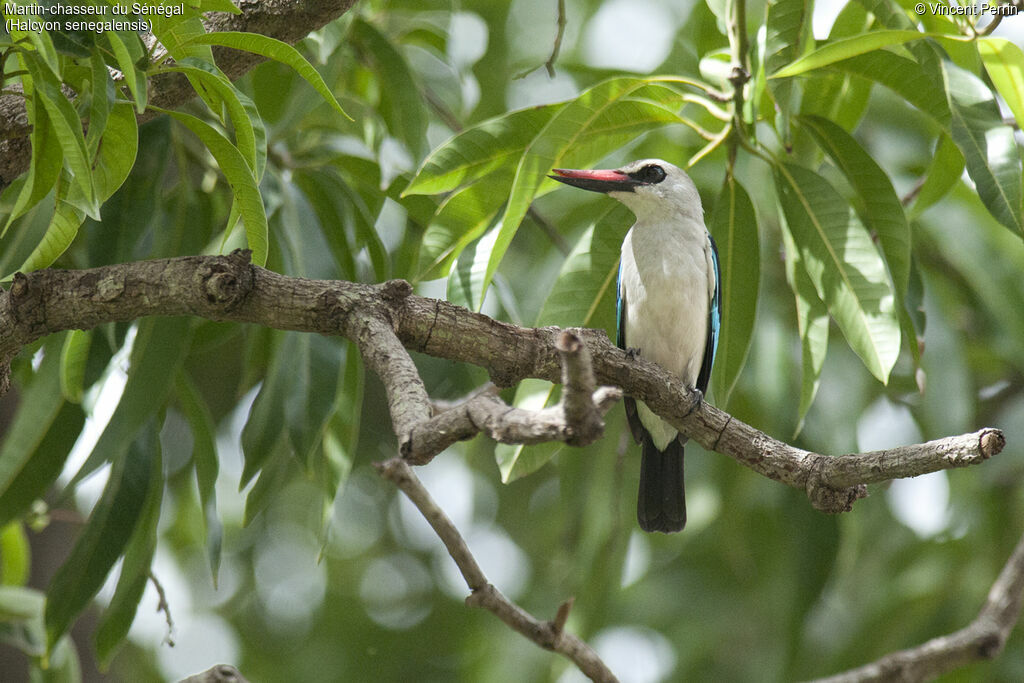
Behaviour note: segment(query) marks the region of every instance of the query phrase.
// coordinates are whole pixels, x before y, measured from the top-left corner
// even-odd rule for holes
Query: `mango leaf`
[[[24,513],[35,499],[42,497],[59,475],[84,423],[85,416],[80,406],[60,400],[60,358],[58,338],[54,338],[46,344],[44,358],[33,380],[23,388],[20,406],[5,434],[0,451],[0,527]]]
[[[839,126],[825,118],[810,116],[799,119],[802,126],[810,132],[819,145],[843,172],[856,192],[862,208],[860,214],[869,229],[877,235],[887,262],[900,302],[907,291],[910,266],[910,228],[902,204],[885,172],[852,136]]]
[[[511,168],[487,176],[486,182],[478,182],[453,193],[440,205],[422,237],[419,254],[419,264],[415,281],[448,276],[455,261],[467,246],[484,233],[505,201],[513,179]]]
[[[122,73],[134,102],[136,112],[142,114],[146,107],[148,95],[146,84],[146,74],[138,65],[145,55],[139,36],[130,32],[108,31],[103,34],[109,42],[118,66]]]
[[[255,33],[226,31],[221,32],[197,34],[189,38],[189,43],[211,45],[218,45],[258,54],[291,67],[295,72],[315,89],[331,107],[347,119],[352,120],[345,112],[323,79],[313,66],[292,46],[279,40]]]
[[[769,79],[787,78],[820,68],[848,58],[874,51],[889,46],[898,45],[928,37],[928,34],[911,30],[879,30],[837,40],[824,45],[770,74]]]
[[[45,107],[39,105],[33,94],[32,79],[23,79],[23,85],[26,98],[26,107],[28,116],[33,125],[30,135],[32,154],[29,171],[6,222],[0,233],[1,238],[13,222],[41,201],[50,191],[60,176],[64,160],[62,148]]]
[[[939,137],[934,154],[926,172],[926,177],[909,212],[909,218],[915,219],[928,208],[943,198],[957,182],[961,179],[965,164],[964,156],[948,134],[944,133]]]
[[[801,343],[801,389],[797,425],[793,436],[794,440],[802,430],[806,416],[813,402],[820,384],[820,376],[828,349],[829,335],[829,317],[827,308],[819,296],[801,260],[800,253],[796,247],[790,230],[784,229],[782,234],[786,252],[786,277],[795,298],[798,331]]]
[[[720,341],[713,371],[711,375],[715,401],[720,408],[726,409],[733,388],[745,363],[752,339],[757,307],[760,272],[760,258],[758,224],[753,204],[743,186],[729,173],[708,219],[708,228],[716,240],[720,259],[721,323]]]
[[[203,84],[211,91],[216,92],[228,113],[235,135],[235,144],[245,159],[257,181],[262,173],[258,158],[266,159],[266,132],[257,111],[242,106],[242,97],[248,100],[222,72],[211,65],[194,58],[185,58],[178,64],[165,67],[161,71],[182,73]],[[257,128],[261,132],[257,140]]]
[[[984,37],[976,42],[986,70],[995,86],[1014,115],[1019,127],[1024,128],[1024,51],[1020,46],[1002,38]]]
[[[75,618],[83,611],[102,586],[109,572],[126,547],[136,528],[154,480],[153,470],[160,465],[159,440],[154,422],[150,422],[132,442],[126,454],[114,462],[107,485],[64,564],[59,568],[48,589],[45,616],[48,649],[52,651],[53,647],[66,632]]]
[[[426,152],[426,135],[428,117],[423,98],[408,62],[390,40],[373,25],[361,19],[355,19],[351,26],[351,37],[354,43],[359,46],[364,59],[374,64],[379,72],[378,78],[381,83],[379,112],[387,123],[391,134],[403,142],[415,159],[422,159]]]
[[[775,179],[778,196],[801,261],[817,292],[853,349],[876,378],[886,384],[900,349],[900,328],[895,309],[893,288],[885,264],[866,230],[839,194],[820,176],[802,167],[790,164],[781,164],[775,167]]]
[[[157,545],[160,510],[164,492],[162,462],[158,438],[151,438],[145,447],[154,449],[153,461],[150,469],[150,479],[147,494],[130,540],[126,546],[117,584],[109,605],[102,615],[95,634],[96,651],[102,668],[108,667],[114,654],[126,638],[149,580],[151,566]]]
[[[231,188],[240,213],[244,221],[248,246],[253,252],[253,264],[264,266],[268,255],[268,227],[266,214],[256,178],[246,159],[236,146],[210,125],[195,117],[184,113],[154,108],[173,117],[194,132],[209,150],[216,160]]]
[[[70,182],[81,191],[87,215],[99,221],[99,204],[91,170],[91,159],[85,142],[80,118],[72,105],[60,90],[60,84],[49,69],[40,66],[35,59],[29,57],[24,60],[26,68],[31,76],[35,95],[46,109],[70,172]]]
[[[949,97],[949,105],[952,112],[952,137],[964,156],[968,173],[975,184],[980,198],[994,218],[1015,233],[1024,236],[1024,219],[1022,215],[1022,163],[1020,150],[1011,127],[1004,124],[993,94],[978,77],[946,61],[943,65]]]
[[[215,586],[218,580],[221,557],[223,530],[217,511],[216,492],[215,486],[219,471],[214,420],[209,408],[191,378],[184,371],[178,374],[175,386],[175,394],[182,412],[192,431],[193,441],[192,461],[195,469],[200,504],[203,510],[205,542],[213,579]]]
[[[763,67],[765,73],[772,73],[800,56],[812,39],[811,31],[812,3],[805,0],[779,0],[768,5],[765,29],[765,53]],[[794,82],[786,80],[774,80],[765,78],[765,84],[780,113],[780,120],[777,126],[784,141],[788,144],[790,137],[788,119],[795,106],[797,93]],[[774,113],[775,107],[768,102],[768,110]]]
[[[102,54],[98,48],[93,45],[90,63],[90,74],[89,109],[88,114],[89,128],[85,138],[88,151],[91,158],[95,158],[102,135],[105,130],[109,113],[114,101],[115,90]]]
[[[61,392],[65,400],[75,403],[81,403],[84,389],[84,380],[93,331],[87,330],[71,330],[66,335],[61,353],[60,370],[60,378]]]
[[[410,184],[402,191],[402,196],[417,194],[435,194],[453,190],[484,177],[497,170],[511,167],[538,133],[564,104],[560,103],[515,111],[480,123],[456,135],[436,149],[427,157]]]
[[[495,226],[461,252],[448,277],[446,297],[450,302],[474,310],[480,310],[484,299],[487,268],[500,232],[500,226]]]
[[[564,327],[581,326],[603,328],[614,338],[617,275],[621,244],[633,221],[633,214],[621,204],[608,202],[609,206],[583,234],[565,261],[536,321],[535,326],[557,325]],[[495,448],[495,455],[503,482],[507,483],[533,472],[548,462],[564,445],[560,443],[547,443],[530,446],[499,444]],[[513,402],[519,409],[536,410],[552,404],[557,400],[560,388],[542,380],[526,379],[518,385]]]
[[[165,403],[179,369],[191,344],[191,320],[185,317],[153,317],[140,320],[130,356],[128,376],[121,398],[110,419],[85,462],[69,484],[69,490],[104,463],[117,461],[144,427]]]
[[[862,76],[887,87],[935,121],[942,129],[948,129],[950,125],[950,110],[944,89],[938,81],[929,77],[927,70],[915,61],[884,50],[864,54],[837,62],[832,66],[845,72]]]

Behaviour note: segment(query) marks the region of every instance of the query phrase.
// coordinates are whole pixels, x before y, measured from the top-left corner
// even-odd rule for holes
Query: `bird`
[[[612,170],[553,169],[550,178],[576,188],[605,194],[623,203],[637,218],[622,242],[618,274],[616,314],[617,325],[616,344],[630,355],[652,360],[703,395],[706,391],[717,349],[721,317],[720,268],[716,243],[706,228],[700,194],[690,177],[675,165],[659,159],[641,159]],[[637,507],[638,524],[643,531],[670,533],[683,530],[686,520],[683,465],[685,437],[641,403],[627,396],[624,403],[630,431],[641,448],[641,468]]]

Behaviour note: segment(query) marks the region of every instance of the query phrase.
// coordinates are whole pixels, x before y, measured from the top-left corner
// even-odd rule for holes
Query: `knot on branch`
[[[201,270],[200,275],[202,282],[201,286],[205,298],[208,303],[222,307],[227,312],[233,311],[242,304],[253,286],[253,272],[251,266],[251,249],[236,249],[228,255],[217,259]]]
[[[821,512],[836,514],[850,511],[856,501],[867,496],[867,488],[865,484],[859,484],[843,488],[836,488],[827,484],[823,476],[823,470],[827,463],[827,458],[823,456],[817,456],[817,461],[810,469],[806,484],[806,493],[813,507]]]
[[[15,321],[20,325],[24,327],[25,331],[33,336],[37,336],[46,330],[46,311],[44,285],[36,286],[31,282],[34,278],[21,272],[16,272],[13,277],[12,285],[9,292],[9,297],[12,315]]]
[[[401,279],[394,279],[384,282],[381,286],[381,291],[383,298],[388,304],[393,305],[399,304],[405,299],[413,293],[413,286],[408,281]]]
[[[979,443],[979,451],[982,457],[986,459],[998,454],[1002,451],[1005,446],[1006,441],[1003,432],[997,429],[986,429],[981,432]]]

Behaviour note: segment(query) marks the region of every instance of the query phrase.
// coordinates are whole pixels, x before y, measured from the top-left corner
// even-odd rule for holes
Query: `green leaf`
[[[135,104],[135,111],[141,115],[145,110],[148,96],[146,84],[146,73],[137,65],[145,54],[138,36],[127,32],[109,31],[104,33],[104,37],[108,40],[115,57]]]
[[[151,422],[132,443],[126,455],[114,462],[107,485],[64,564],[58,569],[48,589],[45,616],[48,650],[52,648],[67,631],[73,621],[86,607],[99,590],[115,562],[122,554],[138,523],[154,479],[153,468],[159,466],[159,442],[155,425]]]
[[[813,402],[820,384],[820,377],[828,347],[829,337],[829,318],[828,311],[809,276],[794,242],[790,230],[783,230],[782,234],[786,252],[786,277],[795,298],[798,331],[801,343],[801,357],[802,361],[801,388],[797,425],[793,436],[794,440],[802,430],[805,418]]]
[[[765,28],[763,68],[765,73],[776,71],[786,64],[799,57],[813,40],[811,29],[813,8],[812,3],[807,0],[779,0],[768,4]],[[790,138],[788,118],[795,108],[798,92],[794,81],[763,79],[768,90],[774,100],[774,106],[768,101],[766,108],[773,118],[775,109],[779,110],[780,119],[777,125],[784,142],[788,145]]]
[[[60,84],[48,69],[42,67],[33,59],[25,59],[25,65],[32,78],[35,95],[46,109],[70,172],[72,184],[80,190],[89,216],[99,221],[99,203],[93,180],[90,156],[87,150],[81,122],[72,105],[60,90]]]
[[[91,89],[89,93],[89,108],[88,117],[89,127],[86,137],[86,146],[91,158],[95,158],[102,135],[106,128],[108,116],[114,101],[115,90],[102,54],[98,48],[93,45],[90,63]]]
[[[487,120],[456,135],[431,152],[408,187],[402,192],[402,196],[417,194],[434,194],[450,191],[478,180],[495,171],[511,167],[550,119],[564,104],[560,103],[520,110]]]
[[[158,538],[158,527],[164,488],[159,439],[154,436],[147,440],[146,448],[151,448],[155,453],[150,471],[150,480],[146,497],[130,540],[124,550],[124,559],[114,594],[109,605],[102,615],[95,634],[96,649],[101,668],[106,669],[117,649],[126,638],[149,578]]]
[[[503,171],[491,174],[485,182],[479,182],[456,191],[447,197],[438,208],[422,237],[419,255],[419,265],[415,281],[448,276],[455,261],[469,244],[484,233],[505,201],[513,179],[511,168]]]
[[[426,134],[428,119],[426,108],[418,85],[410,67],[404,57],[383,33],[371,24],[361,19],[356,19],[351,26],[351,37],[362,53],[363,58],[375,64],[379,72],[380,96],[379,112],[386,122],[391,133],[404,144],[416,160],[422,158],[426,152]]]
[[[876,51],[854,57],[837,62],[833,65],[836,69],[865,77],[887,87],[935,121],[941,128],[948,129],[950,124],[950,112],[945,92],[940,83],[928,76],[928,71],[915,61],[887,51]]]
[[[60,369],[60,378],[61,392],[65,400],[75,403],[81,403],[84,389],[84,379],[92,336],[92,331],[86,330],[71,330],[66,335],[61,354]]]
[[[2,585],[0,589],[0,622],[27,621],[41,617],[45,602],[45,596],[39,591],[31,588],[27,588],[17,585]]]
[[[268,253],[268,229],[267,218],[258,184],[252,169],[239,149],[215,129],[201,120],[188,114],[154,108],[173,117],[194,132],[207,147],[216,160],[231,188],[245,225],[248,246],[253,252],[252,262],[256,265],[265,266]]]
[[[138,149],[138,123],[131,105],[125,103],[115,104],[111,110],[100,143],[98,155],[94,163],[94,178],[100,201],[106,201],[117,191],[126,180],[136,161]]]
[[[894,292],[884,263],[868,233],[839,194],[820,176],[800,166],[783,164],[775,167],[776,187],[786,220],[803,265],[821,299],[826,305],[853,349],[876,377],[885,384],[899,353],[900,331],[894,303]]]
[[[223,529],[217,512],[216,491],[215,485],[219,472],[219,464],[216,445],[216,426],[209,408],[195,384],[183,370],[177,377],[175,388],[176,397],[184,415],[191,428],[193,439],[192,461],[195,471],[200,503],[203,511],[205,544],[214,584],[217,584],[221,559]]]
[[[723,409],[727,408],[730,395],[745,363],[751,343],[756,316],[760,274],[760,254],[758,224],[753,204],[743,186],[729,173],[708,220],[708,228],[716,240],[720,261],[721,323],[720,340],[712,380],[716,404]]]
[[[1020,128],[1024,128],[1024,51],[1020,46],[1002,38],[984,37],[976,42],[987,72],[996,88],[1013,114]]]
[[[28,175],[0,235],[3,236],[14,220],[20,217],[37,204],[50,192],[60,175],[63,165],[63,152],[55,130],[45,107],[37,104],[31,79],[23,79],[27,114],[33,126],[30,136],[32,155]]]
[[[3,585],[0,589],[12,586],[22,586],[26,584],[29,578],[31,569],[31,547],[23,525],[15,521],[0,527],[0,581]],[[0,599],[0,615],[5,611]],[[4,617],[0,616],[0,622]]]
[[[291,67],[299,76],[305,80],[341,115],[348,119],[353,120],[345,112],[323,79],[313,66],[292,46],[276,39],[256,33],[238,32],[214,32],[195,35],[189,39],[189,43],[223,46],[258,54]]]
[[[236,145],[248,164],[255,178],[259,178],[262,172],[261,166],[257,161],[260,157],[265,163],[266,153],[266,136],[264,127],[258,113],[253,106],[245,107],[242,102],[243,97],[252,104],[220,70],[210,64],[194,58],[185,58],[178,64],[165,67],[162,71],[182,73],[203,84],[218,95],[218,101],[224,104],[234,129]],[[257,127],[261,132],[258,148]]]
[[[894,45],[898,45],[928,37],[925,33],[909,30],[878,30],[830,42],[770,74],[769,79],[786,78],[824,67],[839,61]]]
[[[128,375],[122,395],[114,412],[85,462],[69,484],[69,490],[106,462],[117,462],[145,425],[164,405],[191,344],[191,319],[184,317],[152,317],[140,320],[131,353]]]
[[[907,290],[910,266],[910,228],[902,204],[885,172],[849,133],[834,123],[821,117],[810,116],[799,118],[801,125],[810,132],[820,146],[844,173],[857,194],[862,208],[860,214],[867,227],[877,235],[888,264],[897,295],[901,302]]]
[[[474,310],[480,310],[485,294],[485,283],[487,270],[501,227],[497,226],[488,231],[481,237],[462,251],[449,275],[447,286],[446,297],[449,302]]]
[[[980,198],[994,218],[1018,235],[1024,235],[1024,219],[1022,213],[1022,163],[1020,150],[1011,127],[1004,124],[999,108],[992,93],[978,77],[946,61],[943,65],[949,96],[949,103],[952,113],[952,137],[964,156],[968,173],[975,184]]]
[[[0,452],[0,526],[25,513],[34,500],[41,497],[57,478],[83,426],[85,417],[81,408],[60,399],[60,368],[59,347],[56,338],[46,346],[43,361],[33,380],[23,387],[19,409],[6,431]]]
[[[943,198],[957,182],[961,179],[965,165],[965,158],[950,136],[943,132],[938,140],[934,154],[926,172],[926,177],[909,212],[909,218],[915,219],[928,208]]]

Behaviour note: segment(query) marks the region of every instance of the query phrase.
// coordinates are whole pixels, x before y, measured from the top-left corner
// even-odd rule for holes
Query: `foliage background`
[[[906,96],[845,72],[838,93],[822,80],[796,81],[804,99],[788,113],[818,113],[846,127],[888,175],[901,198],[927,176],[936,195],[908,203],[913,255],[908,299],[924,344],[919,364],[906,337],[886,385],[876,379],[834,326],[817,387],[804,365],[825,351],[820,341],[803,353],[771,167],[741,151],[734,170],[757,210],[757,235],[745,234],[733,269],[759,282],[749,355],[730,395],[719,381],[709,399],[769,434],[824,453],[857,452],[995,426],[1007,431],[1007,450],[986,466],[877,487],[849,514],[832,518],[813,511],[804,497],[691,444],[686,450],[690,521],[684,533],[669,537],[642,535],[632,519],[638,468],[619,407],[609,416],[607,438],[586,450],[562,449],[499,449],[483,438],[455,446],[419,474],[465,535],[493,584],[537,616],[550,617],[565,598],[577,597],[568,627],[595,645],[623,680],[790,680],[832,673],[961,627],[972,618],[1022,529],[1021,442],[1024,427],[1024,258],[1021,238],[995,220],[951,155],[938,153],[935,114],[907,105]],[[61,484],[76,472],[95,441],[159,458],[167,490],[139,505],[159,506],[159,538],[153,568],[171,603],[176,647],[160,644],[167,630],[148,585],[128,642],[112,659],[109,676],[134,681],[172,679],[227,660],[253,680],[579,680],[569,665],[512,633],[489,614],[463,606],[465,589],[441,546],[416,513],[369,465],[395,451],[381,389],[342,340],[198,321],[148,320],[96,330],[81,362],[84,412],[69,402],[53,420],[47,447],[63,453],[78,439]],[[372,281],[401,277],[416,281],[418,292],[478,305],[491,316],[524,324],[585,324],[612,330],[614,301],[600,286],[631,218],[609,200],[546,188],[510,244],[483,302],[473,299],[473,257],[487,250],[472,242],[457,262],[430,266],[442,221],[432,220],[440,196],[402,193],[427,154],[461,128],[523,107],[566,100],[612,75],[661,73],[713,80],[707,55],[728,48],[721,2],[567,1],[567,26],[553,78],[541,67],[556,39],[556,2],[546,0],[421,2],[366,2],[301,45],[353,121],[345,120],[288,66],[265,63],[239,82],[265,124],[268,152],[261,187],[269,228],[268,267],[290,275]],[[139,158],[123,186],[103,205],[102,222],[87,218],[58,266],[81,267],[220,249],[233,197],[208,150],[189,130],[164,116],[139,127]],[[32,520],[39,533],[12,523],[0,543],[6,584],[31,567],[33,587],[46,588],[77,524],[56,513]],[[705,143],[693,129],[650,123],[596,160],[604,167],[651,155],[684,165]],[[54,338],[37,355],[23,354],[14,370],[23,412],[56,391],[59,354],[75,342]],[[21,218],[0,241],[0,272],[7,275],[24,262],[52,220],[44,203]],[[431,396],[456,399],[487,379],[483,371],[417,356]],[[797,32],[825,40],[838,11],[877,32],[862,5],[776,3],[804,11]],[[957,681],[1024,679],[1024,637],[1018,629],[1001,658],[955,674]],[[856,193],[803,129],[794,128],[792,159],[818,171],[854,203]],[[690,169],[713,217],[729,151],[724,144]],[[48,497],[53,508],[91,509],[109,479],[105,465],[70,491]],[[91,616],[73,631],[85,678],[93,679]],[[942,42],[955,63],[981,77],[982,67],[974,46]],[[786,124],[761,111],[758,135],[779,152]],[[473,186],[507,195],[511,165]],[[746,7],[752,37],[764,21],[766,6],[754,1]],[[718,126],[703,108],[687,105],[686,116],[705,128]],[[1002,34],[1020,42],[1024,18],[1005,19]],[[451,219],[454,231],[481,214],[465,208]],[[103,427],[123,385],[122,414]],[[209,121],[209,110],[197,101],[184,110]],[[112,579],[98,598],[105,605],[115,591]],[[4,216],[15,201],[11,191],[2,197]],[[878,13],[897,4],[865,3]],[[223,246],[244,244],[239,230]],[[3,661],[23,666],[11,649]]]

